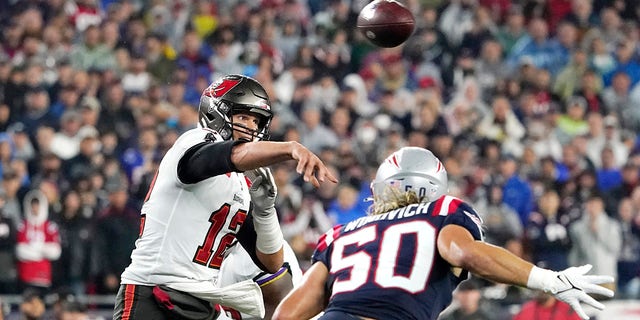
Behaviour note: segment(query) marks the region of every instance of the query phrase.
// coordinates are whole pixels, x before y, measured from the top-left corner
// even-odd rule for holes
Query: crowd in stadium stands
[[[139,210],[161,157],[181,133],[196,126],[198,100],[203,89],[222,74],[239,73],[256,78],[269,92],[275,111],[271,140],[297,140],[319,155],[335,172],[341,183],[313,189],[296,177],[289,163],[273,167],[279,193],[277,207],[283,232],[306,268],[318,236],[335,225],[366,214],[369,183],[377,165],[391,151],[406,145],[427,147],[444,162],[449,174],[450,193],[477,206],[486,226],[486,241],[505,247],[540,266],[560,270],[570,265],[594,264],[593,273],[616,276],[616,299],[640,298],[640,34],[640,4],[631,0],[405,0],[416,17],[416,33],[402,46],[385,50],[371,45],[355,29],[356,16],[368,0],[20,0],[0,1],[0,294],[18,294],[35,288],[50,292],[64,289],[75,294],[114,294],[139,232]],[[462,289],[458,297],[478,288],[501,305],[540,301],[525,290],[479,282]]]

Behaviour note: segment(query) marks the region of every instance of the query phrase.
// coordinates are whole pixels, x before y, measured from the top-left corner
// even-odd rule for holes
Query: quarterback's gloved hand
[[[254,207],[253,209],[254,215],[266,216],[271,214],[275,214],[275,203],[277,192],[277,188],[272,174],[269,168],[259,168],[245,172],[245,174],[252,182],[249,190]]]
[[[612,276],[594,275],[586,275],[593,266],[589,264],[578,267],[571,267],[559,272],[534,267],[530,273],[528,283],[528,288],[537,289],[552,294],[558,299],[570,305],[581,318],[587,320],[589,318],[579,303],[583,302],[599,310],[603,310],[605,306],[589,295],[591,293],[608,297],[612,297],[615,293],[611,290],[603,287],[598,284],[611,283],[615,280]]]

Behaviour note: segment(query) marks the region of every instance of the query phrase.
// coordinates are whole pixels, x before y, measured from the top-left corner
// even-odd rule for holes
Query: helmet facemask
[[[258,128],[254,130],[247,127],[239,123],[235,123],[231,122],[230,127],[232,131],[237,131],[241,133],[246,134],[251,136],[250,141],[257,141],[268,140],[269,136],[269,130],[271,119],[271,117],[259,112],[252,111],[244,106],[243,107],[237,108],[232,107],[232,113],[235,114],[246,113],[257,117],[259,120]]]

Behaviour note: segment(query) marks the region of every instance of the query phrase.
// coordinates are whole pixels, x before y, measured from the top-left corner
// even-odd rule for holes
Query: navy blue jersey
[[[321,237],[312,258],[314,263],[320,262],[326,265],[330,273],[327,287],[331,295],[327,309],[346,312],[351,314],[378,319],[436,319],[441,311],[451,303],[452,292],[461,281],[467,278],[468,273],[464,270],[459,277],[452,272],[451,265],[442,258],[438,252],[436,242],[439,231],[447,225],[454,224],[466,228],[476,240],[482,240],[481,220],[475,211],[470,206],[459,199],[449,196],[444,196],[431,203],[414,204],[379,215],[363,217],[332,229]]]

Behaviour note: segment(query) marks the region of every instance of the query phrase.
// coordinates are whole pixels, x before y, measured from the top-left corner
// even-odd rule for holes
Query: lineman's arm
[[[271,281],[261,285],[262,294],[265,307],[265,315],[264,319],[271,319],[274,313],[277,306],[293,288],[292,276],[290,272],[285,269],[280,277]]]
[[[614,295],[612,291],[601,286],[599,284],[614,282],[614,278],[609,276],[591,275],[585,275],[591,269],[590,265],[569,268],[560,272],[539,268],[501,248],[473,239],[471,233],[461,226],[449,225],[442,229],[437,241],[438,249],[442,257],[455,267],[461,267],[479,276],[498,282],[526,287],[550,293],[560,300],[569,304],[582,319],[589,319],[579,303],[583,302],[590,305],[597,309],[605,309],[603,305],[587,294],[589,293],[599,294],[610,297]]]
[[[277,307],[272,320],[291,320],[310,319],[323,311],[327,304],[329,295],[325,285],[329,274],[328,270],[324,264],[320,262],[316,262],[303,276],[302,283],[291,291]]]

